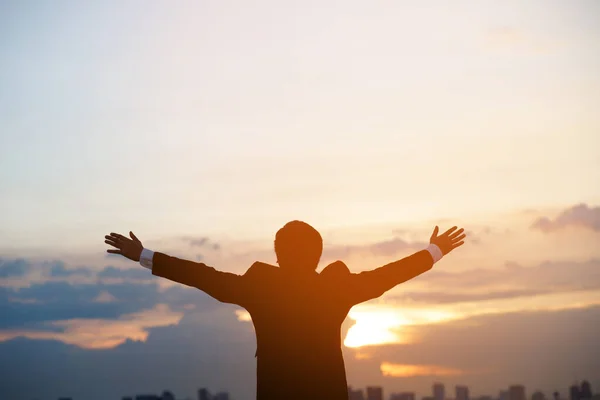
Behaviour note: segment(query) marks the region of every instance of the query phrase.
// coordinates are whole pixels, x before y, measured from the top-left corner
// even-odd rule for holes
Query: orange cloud
[[[166,304],[158,304],[152,309],[126,315],[116,320],[94,319],[72,319],[52,322],[51,325],[63,328],[63,332],[41,331],[13,330],[0,332],[0,342],[17,337],[26,337],[32,339],[51,339],[89,349],[104,349],[116,347],[129,339],[137,341],[145,341],[149,335],[148,328],[178,324],[184,314],[171,311]]]
[[[384,376],[401,377],[433,376],[456,376],[465,374],[465,371],[457,369],[438,366],[426,365],[415,365],[395,364],[387,362],[383,362],[380,366],[381,371]]]

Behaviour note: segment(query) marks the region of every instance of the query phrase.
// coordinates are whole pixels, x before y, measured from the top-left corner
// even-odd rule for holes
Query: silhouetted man
[[[120,254],[150,269],[154,275],[200,289],[221,302],[240,305],[250,313],[255,329],[257,340],[257,400],[288,399],[348,400],[348,392],[341,346],[341,325],[352,306],[378,297],[395,286],[427,271],[444,255],[463,244],[464,230],[454,227],[439,236],[436,225],[427,249],[376,269],[352,274],[343,262],[337,261],[329,265],[320,273],[315,272],[323,250],[322,238],[314,228],[302,221],[291,221],[277,232],[274,245],[279,267],[256,261],[243,276],[219,271],[204,264],[180,259],[146,249],[131,231],[131,239],[115,233],[106,236],[105,243],[117,248],[106,251],[115,254]]]

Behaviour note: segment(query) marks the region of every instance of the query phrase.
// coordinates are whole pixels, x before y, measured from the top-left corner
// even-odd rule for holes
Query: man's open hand
[[[467,235],[463,233],[464,229],[462,228],[457,231],[457,227],[455,226],[438,236],[439,229],[437,225],[434,230],[430,239],[430,243],[437,245],[445,256],[446,254],[465,243],[463,240]]]
[[[130,231],[131,239],[119,234],[115,233],[111,233],[105,236],[105,243],[110,245],[116,248],[107,250],[108,253],[114,254],[118,254],[122,255],[127,258],[136,262],[140,260],[140,256],[143,249],[143,246],[140,240]]]

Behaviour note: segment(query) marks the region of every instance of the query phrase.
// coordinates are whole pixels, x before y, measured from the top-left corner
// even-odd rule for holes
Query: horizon
[[[600,388],[600,355],[597,344],[600,320],[600,184],[600,112],[600,24],[600,3],[593,1],[463,1],[422,4],[323,0],[293,1],[183,1],[79,2],[70,0],[33,5],[11,0],[0,4],[0,246],[0,375],[0,399],[23,400],[60,396],[68,388],[76,400],[93,389],[91,400],[120,396],[123,388],[190,392],[200,386],[225,387],[234,400],[250,400],[256,387],[255,334],[247,311],[220,303],[199,291],[156,277],[137,263],[107,253],[103,237],[110,232],[135,233],[147,248],[242,275],[256,260],[275,265],[274,233],[289,220],[305,220],[321,233],[325,247],[318,270],[341,258],[353,273],[375,268],[424,249],[434,228],[465,227],[466,244],[434,265],[433,269],[374,300],[352,307],[341,329],[347,380],[353,387],[382,386],[387,394],[408,386],[421,394],[434,379],[462,382],[478,395],[519,382],[550,395],[554,382],[564,382],[561,395],[573,380],[588,379],[597,392]]]

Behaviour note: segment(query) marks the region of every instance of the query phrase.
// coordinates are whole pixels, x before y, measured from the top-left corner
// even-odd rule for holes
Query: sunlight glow
[[[380,367],[381,371],[384,376],[401,377],[431,376],[456,376],[464,374],[464,371],[456,369],[438,366],[424,365],[413,365],[395,364],[387,362],[383,362]]]
[[[390,343],[403,344],[414,343],[417,339],[405,328],[413,325],[428,324],[453,319],[454,315],[453,313],[436,310],[420,309],[395,309],[392,307],[374,307],[352,309],[348,316],[355,321],[355,325],[350,328],[344,341],[344,345],[351,348],[372,345],[392,344]]]

